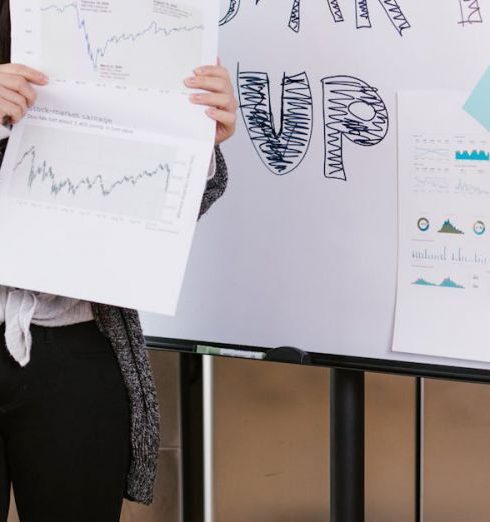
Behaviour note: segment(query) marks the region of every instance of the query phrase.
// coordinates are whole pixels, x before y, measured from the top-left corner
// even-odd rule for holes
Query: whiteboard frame
[[[476,368],[438,364],[427,364],[403,361],[359,357],[355,356],[345,356],[330,354],[308,352],[311,362],[306,364],[311,366],[390,374],[411,377],[417,377],[460,381],[464,382],[490,384],[490,370]],[[274,348],[260,348],[250,346],[203,342],[192,340],[173,339],[160,337],[145,336],[146,344],[148,349],[190,354],[193,353],[197,356],[196,350],[197,346],[205,346],[251,352],[263,352],[269,354],[270,359],[258,362],[287,363],[291,362],[274,358]],[[244,357],[245,361],[251,359]],[[210,356],[214,357],[224,357],[222,356]]]

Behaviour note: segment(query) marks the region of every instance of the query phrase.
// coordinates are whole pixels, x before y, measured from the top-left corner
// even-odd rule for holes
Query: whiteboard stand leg
[[[180,354],[180,386],[181,390],[180,399],[181,434],[182,460],[182,475],[181,479],[182,489],[182,522],[202,522],[204,518],[204,451],[203,428],[203,366],[202,357],[191,354]]]
[[[364,522],[365,518],[365,381],[364,372],[348,370],[331,369],[331,446],[330,450],[331,466],[331,522]]]
[[[424,440],[425,394],[425,382],[423,378],[417,377],[415,381],[416,391],[416,406],[415,411],[416,415],[415,424],[416,434],[415,439],[416,443],[415,452],[415,465],[415,522],[423,522],[424,518]]]
[[[203,356],[203,430],[204,454],[204,522],[214,522],[214,367],[213,363],[214,359],[212,356]]]

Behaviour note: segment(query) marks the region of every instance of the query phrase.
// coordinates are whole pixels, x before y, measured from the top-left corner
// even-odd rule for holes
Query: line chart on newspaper
[[[41,70],[50,77],[50,85],[38,89],[38,100],[21,123],[14,127],[0,173],[0,236],[5,244],[15,246],[3,252],[0,268],[0,284],[9,286],[172,315],[176,309],[212,153],[215,127],[202,108],[191,104],[183,82],[197,66],[216,62],[219,12],[219,0],[193,1],[139,0],[17,0],[11,4],[12,30],[12,60]]]

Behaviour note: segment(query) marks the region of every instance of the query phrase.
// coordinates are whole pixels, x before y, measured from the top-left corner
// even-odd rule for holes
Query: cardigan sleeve
[[[202,202],[199,217],[200,219],[224,193],[226,189],[228,180],[228,173],[226,163],[218,145],[215,149],[215,173],[213,177],[208,180]]]
[[[1,167],[3,160],[8,141],[7,139],[0,141],[0,167]]]

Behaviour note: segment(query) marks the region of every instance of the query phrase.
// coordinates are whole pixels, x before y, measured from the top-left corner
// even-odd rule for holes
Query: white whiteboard
[[[235,75],[239,66],[243,80],[248,72],[269,73],[272,109],[278,133],[281,119],[281,83],[284,75],[293,76],[305,72],[309,80],[313,105],[313,128],[308,152],[298,167],[288,174],[274,174],[254,148],[241,114],[236,137],[223,148],[231,174],[227,192],[200,222],[176,318],[143,315],[146,335],[263,347],[294,346],[310,352],[490,369],[490,365],[447,359],[396,354],[390,351],[395,308],[397,257],[397,146],[396,91],[403,89],[462,89],[470,92],[490,63],[490,0],[344,0],[265,0],[257,4],[252,0],[224,0],[222,11],[232,19],[222,27],[221,58]],[[387,136],[375,146],[361,146],[344,139],[343,154],[346,181],[325,163],[325,122],[331,122],[331,108],[324,111],[322,79],[335,76],[352,76],[377,89],[390,116]],[[289,17],[300,7],[300,24]]]

